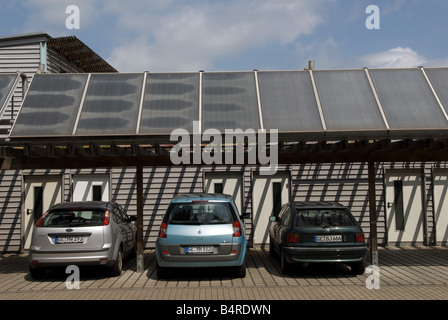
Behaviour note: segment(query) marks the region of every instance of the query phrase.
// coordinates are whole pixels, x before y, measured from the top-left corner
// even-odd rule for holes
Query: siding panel
[[[0,193],[0,252],[17,252],[20,250],[21,234],[21,220],[22,176],[20,170],[2,170],[0,173],[0,184],[1,188]]]

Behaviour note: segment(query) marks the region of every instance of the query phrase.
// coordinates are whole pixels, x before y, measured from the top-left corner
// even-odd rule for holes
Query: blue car
[[[231,196],[222,194],[188,194],[176,196],[172,200],[163,219],[156,244],[157,270],[159,278],[166,277],[168,268],[201,267],[233,267],[237,277],[245,277],[246,273],[245,261],[247,241],[245,237],[245,231],[242,219],[248,216],[240,216]]]

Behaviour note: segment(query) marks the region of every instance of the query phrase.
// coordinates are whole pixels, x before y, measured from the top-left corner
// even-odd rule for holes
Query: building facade
[[[110,104],[109,97],[98,91],[89,98],[88,86],[95,84],[98,90],[102,80],[94,74],[117,71],[91,52],[77,51],[82,42],[72,38],[52,38],[45,34],[34,34],[0,39],[0,73],[29,72],[31,78],[35,72],[60,73],[82,73],[78,100],[91,103],[82,109],[81,102],[72,106],[78,127],[68,128],[71,136],[47,144],[45,136],[35,137],[40,144],[31,145],[27,140],[21,144],[9,144],[14,135],[6,137],[2,149],[2,169],[0,173],[0,252],[19,252],[27,249],[34,224],[50,205],[63,201],[96,200],[116,200],[132,215],[139,215],[138,170],[132,163],[142,166],[142,190],[143,244],[146,249],[154,246],[163,215],[172,197],[180,193],[218,192],[232,195],[240,212],[251,213],[251,218],[245,220],[247,237],[251,246],[263,247],[268,244],[269,217],[283,204],[289,201],[337,201],[350,209],[365,231],[369,242],[372,224],[369,192],[374,191],[376,219],[375,228],[378,245],[446,245],[448,240],[448,169],[446,140],[436,138],[440,127],[419,133],[427,128],[413,127],[412,119],[405,123],[395,113],[386,119],[387,101],[391,97],[378,95],[368,70],[307,72],[223,74],[141,74],[105,79],[106,84],[125,87],[122,106]],[[198,165],[174,165],[168,162],[147,161],[168,153],[161,146],[165,141],[148,142],[136,133],[161,128],[170,131],[169,127],[156,127],[178,111],[175,121],[189,117],[189,125],[199,115],[205,128],[221,125],[221,119],[235,121],[237,129],[239,119],[231,118],[241,110],[243,122],[258,130],[258,118],[263,129],[280,125],[287,129],[282,139],[286,141],[300,141],[289,149],[298,149],[288,161],[280,161],[275,175],[262,175],[257,164]],[[110,119],[121,120],[116,114],[124,104],[124,111],[140,110],[139,125],[132,128],[134,135],[122,136],[111,135],[96,142],[86,135],[76,137],[82,117],[81,111],[88,109],[93,115],[85,116],[86,121],[110,115]],[[410,74],[417,87],[423,85],[425,94],[435,93],[433,86],[427,88],[424,69],[398,71]],[[348,84],[369,95],[364,105],[360,105],[360,92],[339,97],[334,93]],[[369,183],[368,156],[364,152],[373,146],[379,148],[373,171],[373,186]],[[445,121],[436,115],[443,110],[444,96],[436,103],[428,95],[426,108],[438,110],[432,120]],[[381,155],[390,152],[398,154],[397,145],[409,156],[397,161],[383,161]],[[83,160],[83,155],[101,158],[101,165],[83,167],[77,162]],[[407,137],[394,144],[388,135],[394,132],[394,122],[401,126],[399,132]],[[332,147],[333,140],[341,140],[334,148],[341,148],[337,158],[327,158],[332,152],[318,153]],[[296,112],[293,105],[304,103],[304,114],[297,120],[287,114]],[[16,151],[29,164],[21,168],[13,166]],[[364,115],[360,118],[350,108],[367,108],[363,111],[377,117],[375,121]],[[427,153],[440,160],[414,160],[413,154]],[[432,77],[443,85],[446,70],[435,70]],[[308,143],[316,145],[318,152],[306,162]],[[118,165],[122,158],[121,152],[135,154],[134,160]],[[4,116],[15,120],[17,113],[15,107],[9,106]],[[390,79],[388,72],[377,72],[378,84]],[[155,151],[147,158],[141,150],[150,143]],[[354,143],[342,133],[355,134],[360,143]],[[101,101],[112,110],[95,111]],[[295,136],[289,136],[299,121],[301,131]],[[144,118],[145,110],[157,114],[155,118]],[[358,117],[362,123],[347,121],[348,116]],[[58,165],[43,165],[44,169],[31,164],[46,162]],[[124,151],[119,145],[125,142],[131,145]],[[448,124],[442,123],[440,132],[447,130]],[[22,106],[22,96],[13,99]],[[399,101],[402,108],[411,101]],[[419,113],[419,108],[411,108],[410,112]],[[152,93],[146,101],[145,90]],[[378,142],[371,143],[369,134]],[[68,76],[67,83],[77,77]],[[96,130],[93,126],[80,129]],[[42,88],[40,94],[49,95]],[[302,95],[294,95],[297,88]],[[279,148],[286,154],[288,148]],[[269,91],[276,84],[274,92]]]
[[[143,168],[144,194],[144,248],[153,248],[164,213],[175,194],[221,191],[232,195],[240,210],[251,214],[251,218],[245,221],[248,239],[251,245],[258,247],[268,245],[269,216],[273,214],[277,202],[284,203],[288,201],[337,201],[350,209],[369,237],[369,213],[367,167],[366,163],[342,163],[338,164],[306,164],[281,166],[274,176],[262,176],[258,174],[258,168],[253,166],[161,166]],[[16,252],[27,248],[28,239],[34,223],[33,216],[37,210],[39,215],[51,205],[63,201],[86,200],[111,200],[119,202],[132,215],[136,215],[136,171],[131,168],[106,168],[100,169],[26,170],[2,170],[0,174],[0,252]],[[378,222],[378,245],[446,245],[448,237],[448,223],[446,215],[448,203],[446,195],[448,188],[448,168],[445,163],[381,163],[376,166],[375,175]]]

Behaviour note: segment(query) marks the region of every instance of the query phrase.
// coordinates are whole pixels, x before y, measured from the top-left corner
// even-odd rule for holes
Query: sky
[[[309,60],[315,60],[315,69],[377,68],[428,67],[448,67],[448,0],[124,0],[0,0],[0,37],[26,33],[45,32],[54,37],[74,35],[96,52],[120,72],[173,72],[271,70],[301,70],[307,67]],[[78,12],[71,10],[72,6],[79,8]]]

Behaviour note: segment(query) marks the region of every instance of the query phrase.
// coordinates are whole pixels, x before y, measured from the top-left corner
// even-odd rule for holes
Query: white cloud
[[[107,49],[107,53],[102,56],[121,72],[149,70],[158,71],[195,71],[202,69],[214,68],[218,61],[236,57],[246,52],[260,50],[270,45],[278,46],[293,45],[300,36],[312,33],[319,24],[324,23],[320,12],[328,3],[323,0],[193,0],[152,0],[148,1],[132,0],[123,1],[119,0],[17,0],[18,3],[32,13],[27,15],[23,27],[24,32],[44,31],[55,37],[72,32],[64,27],[68,16],[65,12],[66,6],[74,4],[79,7],[81,29],[76,35],[83,35],[83,40],[94,44],[94,50]],[[109,34],[99,37],[96,28],[108,30]],[[107,44],[102,38],[108,36]]]
[[[132,34],[136,40],[124,41],[113,49],[107,60],[120,71],[141,71],[143,61],[150,65],[143,68],[155,71],[194,71],[211,68],[218,60],[234,57],[246,51],[270,45],[284,45],[294,43],[300,35],[311,33],[322,20],[317,10],[323,2],[319,1],[259,0],[255,1],[228,0],[224,1],[199,1],[189,2],[172,0],[170,7],[159,5],[148,10],[139,10],[142,6],[131,3],[124,7],[113,1],[107,6],[109,11],[116,13],[121,35]]]
[[[396,68],[415,67],[423,65],[428,62],[423,56],[421,56],[410,48],[397,47],[386,51],[365,56],[360,59],[364,66],[372,68]]]

